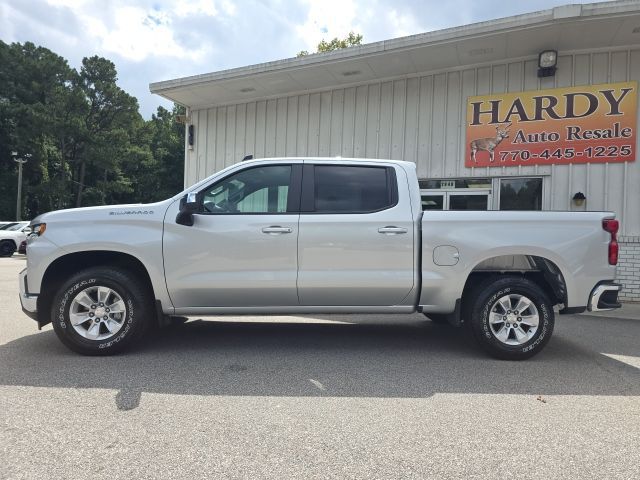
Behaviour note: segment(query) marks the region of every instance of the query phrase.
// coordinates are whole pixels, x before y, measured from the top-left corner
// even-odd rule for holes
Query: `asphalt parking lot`
[[[0,258],[0,475],[1,479],[256,478],[640,478],[640,319],[586,316],[560,316],[552,341],[541,355],[523,363],[489,359],[456,329],[434,325],[420,316],[336,316],[196,319],[153,335],[131,353],[109,358],[88,358],[71,353],[58,341],[49,325],[39,332],[34,322],[21,312],[17,292],[17,274],[25,265],[24,257]]]

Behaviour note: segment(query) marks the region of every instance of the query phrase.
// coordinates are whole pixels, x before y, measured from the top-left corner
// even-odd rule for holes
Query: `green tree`
[[[361,45],[363,38],[362,34],[355,34],[352,30],[345,39],[340,39],[336,37],[328,42],[323,39],[317,46],[317,53],[327,52],[339,49],[342,49],[354,46]],[[300,57],[309,55],[309,52],[305,50],[298,52],[297,57]]]
[[[79,71],[70,68],[66,60],[45,48],[30,43],[9,45],[0,41],[0,192],[0,219],[14,219],[17,182],[17,169],[10,152],[31,153],[32,157],[24,167],[23,184],[23,218],[32,218],[41,213],[55,209],[103,204],[154,201],[169,197],[182,189],[184,146],[184,127],[176,122],[176,115],[183,112],[176,106],[172,111],[162,108],[147,122],[139,114],[137,100],[117,86],[117,73],[113,62],[97,56],[85,58]]]
[[[124,172],[132,180],[133,197],[142,202],[151,202],[171,197],[183,189],[184,153],[185,131],[184,125],[177,122],[176,116],[184,113],[184,107],[174,106],[171,111],[160,106],[150,120],[138,131],[138,136],[143,146],[148,145],[150,149],[150,156],[144,156],[139,152],[137,162],[126,162]]]
[[[125,159],[129,161],[142,161],[141,157],[150,156],[150,152],[135,137],[143,125],[143,120],[139,113],[137,100],[125,92],[116,84],[117,76],[115,65],[109,60],[96,56],[83,59],[78,79],[78,86],[85,96],[88,108],[83,118],[74,161],[75,165],[74,180],[76,186],[75,207],[83,206],[82,197],[86,188],[91,196],[90,204],[103,204],[132,191],[130,180],[122,175],[122,163]],[[87,186],[87,174],[88,170],[92,180]]]
[[[3,218],[14,218],[14,209],[17,180],[15,164],[9,152],[31,153],[32,157],[24,167],[24,207],[29,217],[32,210],[51,209],[51,199],[58,195],[65,195],[64,188],[51,183],[62,166],[57,146],[57,133],[60,129],[60,116],[55,114],[55,106],[64,105],[66,111],[70,103],[67,97],[75,73],[63,58],[46,49],[27,42],[23,45],[16,43],[10,45],[0,42],[0,188],[9,195],[0,195],[0,211]]]

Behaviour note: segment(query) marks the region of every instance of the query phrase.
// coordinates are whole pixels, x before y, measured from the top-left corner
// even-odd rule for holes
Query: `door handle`
[[[280,234],[284,234],[291,233],[292,229],[288,227],[275,226],[271,226],[269,227],[264,227],[261,231],[266,234],[276,235]]]
[[[378,229],[378,232],[382,234],[391,235],[404,234],[408,232],[407,228],[398,227],[392,226],[385,226],[387,227],[382,227]]]

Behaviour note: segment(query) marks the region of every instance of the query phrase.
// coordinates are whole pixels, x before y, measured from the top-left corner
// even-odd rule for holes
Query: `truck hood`
[[[175,199],[169,199],[160,202],[145,204],[109,205],[58,210],[45,213],[40,215],[31,221],[32,224],[53,222],[80,222],[123,221],[129,220],[134,221],[143,219],[147,220],[156,219],[162,220],[167,208]]]

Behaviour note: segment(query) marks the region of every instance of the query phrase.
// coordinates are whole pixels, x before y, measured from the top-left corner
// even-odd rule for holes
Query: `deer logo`
[[[496,137],[483,138],[474,140],[470,142],[471,152],[471,158],[474,163],[476,163],[476,153],[479,151],[485,151],[489,152],[489,161],[494,162],[494,150],[504,139],[509,137],[509,133],[508,129],[511,127],[512,123],[510,123],[502,128],[500,126],[496,126]]]

